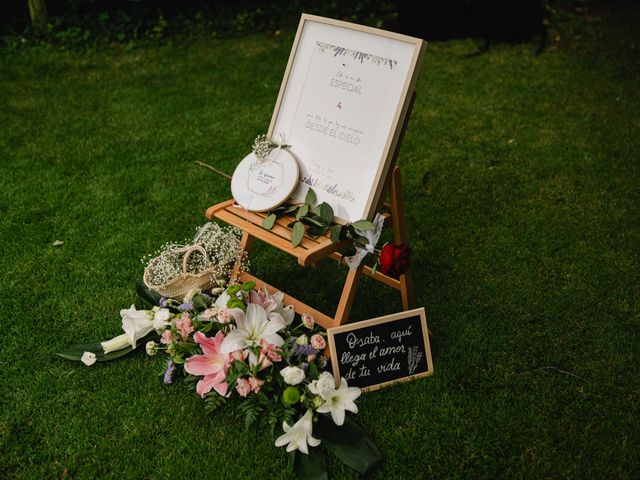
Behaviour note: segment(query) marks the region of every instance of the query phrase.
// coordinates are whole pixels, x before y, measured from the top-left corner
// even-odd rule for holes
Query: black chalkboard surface
[[[350,386],[358,386],[367,392],[396,382],[409,380],[433,374],[433,368],[424,308],[421,308],[333,328],[327,329],[333,371],[338,385],[341,377],[345,378]]]

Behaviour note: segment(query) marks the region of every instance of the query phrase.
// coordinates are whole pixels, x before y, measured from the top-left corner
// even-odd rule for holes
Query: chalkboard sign
[[[350,386],[357,386],[366,391],[372,391],[395,382],[411,380],[433,374],[433,368],[424,308],[421,308],[329,329],[327,331],[331,355],[332,367],[337,384],[343,376]]]

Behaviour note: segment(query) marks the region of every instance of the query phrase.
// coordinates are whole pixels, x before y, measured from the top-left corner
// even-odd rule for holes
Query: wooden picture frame
[[[325,201],[332,206],[338,223],[352,222],[363,218],[372,219],[381,197],[409,106],[426,46],[423,40],[369,27],[311,15],[302,14],[276,103],[268,132],[269,137],[283,136],[300,165],[300,184],[291,197],[293,202],[303,201],[309,186],[313,187],[320,202]],[[368,114],[368,105],[375,99],[378,103],[370,108],[376,115]]]
[[[394,322],[400,324],[402,320],[419,318],[418,322],[413,322],[420,324],[422,341],[418,343],[423,347],[424,361],[418,361],[427,368],[422,368],[419,373],[404,376],[362,387],[363,392],[373,391],[396,383],[409,381],[420,378],[429,376],[433,374],[433,365],[430,347],[428,330],[426,322],[426,314],[423,307],[376,318],[344,325],[327,329],[328,345],[331,357],[331,363],[335,381],[338,386],[345,372],[341,370],[339,356],[345,355],[345,350],[337,347],[336,337],[345,333],[369,329]],[[370,353],[381,353],[378,349],[385,341],[382,337],[382,341],[367,343],[362,348],[370,346],[369,355],[363,358],[365,366],[367,358],[371,359]]]

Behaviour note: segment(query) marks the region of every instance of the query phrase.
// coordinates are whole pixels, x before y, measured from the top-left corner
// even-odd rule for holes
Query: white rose
[[[308,388],[310,392],[321,397],[326,400],[330,398],[331,394],[335,391],[335,381],[332,374],[328,372],[324,372],[320,374],[318,379],[314,381],[309,384]]]
[[[133,304],[129,309],[123,309],[119,312],[122,318],[122,327],[126,334],[130,345],[134,348],[136,348],[136,341],[145,336],[154,329],[152,312],[143,310],[138,311]]]
[[[303,381],[305,377],[305,371],[298,367],[289,366],[284,368],[280,372],[285,382],[290,385],[298,385]]]
[[[95,363],[97,359],[95,354],[91,352],[85,351],[82,356],[81,360],[85,365],[90,366],[94,364]]]
[[[156,330],[161,330],[165,328],[169,323],[168,321],[171,315],[170,311],[166,308],[162,308],[155,312],[153,320],[153,328]]]

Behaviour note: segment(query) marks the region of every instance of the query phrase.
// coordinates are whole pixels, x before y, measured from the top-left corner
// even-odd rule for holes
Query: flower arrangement
[[[319,478],[326,478],[326,460],[322,446],[360,473],[366,473],[379,464],[382,458],[376,446],[347,413],[358,413],[356,402],[361,393],[359,388],[349,386],[344,378],[336,382],[332,374],[325,370],[327,363],[323,353],[326,346],[325,333],[310,315],[296,316],[292,306],[284,304],[284,294],[256,288],[255,282],[235,283],[217,286],[207,294],[197,293],[179,300],[162,297],[139,282],[137,287],[139,296],[146,309],[137,309],[134,305],[120,312],[124,333],[110,340],[90,345],[80,345],[58,355],[68,359],[81,361],[87,365],[118,358],[142,346],[150,356],[166,355],[168,363],[163,382],[172,383],[180,376],[193,385],[210,412],[222,411],[226,404],[234,405],[237,416],[243,418],[246,428],[261,422],[275,430],[282,429],[275,439],[275,445],[294,453],[294,468],[299,478],[309,478],[311,470]],[[353,453],[354,445],[358,445],[357,455]]]

